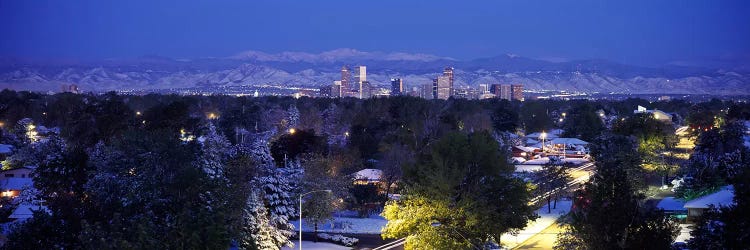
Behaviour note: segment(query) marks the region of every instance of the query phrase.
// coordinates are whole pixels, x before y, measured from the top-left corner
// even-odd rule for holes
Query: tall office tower
[[[448,76],[439,76],[439,77],[433,80],[433,98],[436,99],[441,99],[446,100],[451,96],[450,79]]]
[[[404,93],[403,83],[402,79],[398,78],[394,78],[396,79],[391,79],[391,96],[403,95]]]
[[[357,66],[355,69],[354,82],[357,83],[367,81],[366,76],[366,66]]]
[[[448,85],[448,90],[449,96],[453,94],[454,86],[454,68],[452,67],[446,67],[443,72],[443,76],[447,77]]]
[[[490,93],[498,97],[500,96],[501,85],[499,84],[491,84],[489,89]]]
[[[338,97],[342,97],[342,81],[334,81],[334,82],[331,89],[331,97],[338,98]]]
[[[425,99],[433,99],[433,84],[424,84],[421,86],[420,97],[421,97]]]
[[[511,85],[512,91],[512,99],[515,100],[522,101],[524,100],[523,93],[523,85],[519,84],[513,84],[515,85]]]
[[[359,97],[360,99],[364,99],[371,98],[372,96],[373,87],[371,85],[369,81],[363,81],[358,85],[360,86],[359,91]]]
[[[501,85],[500,88],[500,92],[498,97],[505,100],[511,100],[512,94],[512,90],[511,85]]]
[[[484,94],[489,93],[489,91],[488,84],[479,84],[478,94]]]
[[[351,75],[350,69],[346,66],[343,66],[341,70],[341,82],[340,80],[341,86],[342,97],[343,97],[352,90],[350,81]]]

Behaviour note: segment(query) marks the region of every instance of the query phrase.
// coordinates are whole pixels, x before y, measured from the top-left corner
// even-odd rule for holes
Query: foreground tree
[[[542,169],[535,173],[535,183],[537,183],[537,188],[535,193],[539,196],[546,197],[548,213],[551,213],[552,205],[551,207],[551,202],[554,198],[554,207],[555,209],[558,200],[568,182],[572,181],[572,177],[570,176],[569,169],[572,164],[566,164],[559,160],[551,160],[547,164],[543,165]]]
[[[500,236],[504,233],[525,227],[527,222],[536,218],[533,208],[529,206],[530,192],[526,184],[521,180],[511,177],[514,168],[506,163],[505,157],[492,137],[486,132],[479,132],[468,135],[456,133],[449,133],[431,146],[431,150],[421,155],[418,163],[405,167],[403,184],[406,186],[401,200],[388,202],[382,215],[389,220],[382,233],[384,238],[396,238],[407,237],[406,249],[468,249],[489,242],[500,242]]]
[[[702,215],[701,220],[697,222],[695,228],[691,233],[692,238],[689,242],[690,249],[744,249],[750,245],[750,218],[747,214],[748,209],[750,209],[750,171],[747,167],[750,164],[746,163],[745,168],[740,169],[738,173],[731,180],[734,190],[734,204],[724,207],[712,208]]]
[[[668,249],[679,231],[678,225],[666,217],[662,212],[651,207],[640,207],[642,196],[636,187],[640,182],[632,180],[637,178],[635,169],[639,169],[639,162],[635,145],[629,140],[621,136],[607,136],[599,139],[592,149],[597,161],[597,171],[593,178],[582,189],[575,191],[573,208],[563,234],[559,235],[555,249]]]

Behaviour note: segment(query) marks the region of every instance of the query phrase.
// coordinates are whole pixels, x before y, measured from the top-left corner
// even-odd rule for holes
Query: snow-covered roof
[[[527,138],[526,143],[527,145],[531,145],[540,143],[540,142],[536,140],[531,138]]]
[[[551,141],[552,144],[558,144],[577,145],[588,145],[589,143],[585,141],[581,140],[577,138],[556,138]]]
[[[531,138],[539,140],[541,140],[541,138],[542,132],[536,132],[534,133],[528,134],[527,133],[526,138]],[[548,139],[558,138],[559,136],[559,134],[555,134],[551,131],[546,133],[546,138],[544,139],[550,140]]]
[[[48,213],[49,213],[49,209],[45,206],[41,205],[23,204],[21,204],[17,206],[17,207],[13,212],[8,218],[13,219],[28,219],[33,217],[33,211],[37,211],[41,209],[42,210]]]
[[[380,180],[382,175],[383,175],[383,171],[378,169],[364,169],[359,171],[354,174],[354,178],[357,180]]]
[[[515,168],[515,172],[532,172],[541,170],[544,167],[541,165],[516,165]]]
[[[5,190],[21,190],[28,187],[33,187],[33,180],[30,178],[25,178],[11,177],[0,181],[0,189]]]
[[[12,145],[2,144],[0,144],[0,154],[8,154],[12,153],[13,147]]]
[[[683,207],[685,206],[685,201],[678,199],[674,197],[667,197],[663,199],[657,204],[657,208],[659,208],[668,211],[678,211],[687,210]]]
[[[526,161],[526,159],[522,157],[512,157],[512,162],[517,163],[515,162],[519,163],[522,163]]]
[[[514,146],[514,148],[516,148],[522,151],[527,152],[535,152],[533,151],[539,148],[536,148],[530,147],[518,146]]]
[[[710,204],[715,206],[715,207],[732,205],[734,196],[734,190],[732,185],[724,187],[719,191],[712,194],[706,195],[687,202],[684,206],[684,208],[708,208]]]

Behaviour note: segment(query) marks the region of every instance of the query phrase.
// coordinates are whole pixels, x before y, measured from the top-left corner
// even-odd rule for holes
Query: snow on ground
[[[531,172],[538,171],[542,169],[543,165],[529,165],[523,164],[525,165],[516,165],[515,173],[516,172]]]
[[[302,248],[308,250],[348,250],[353,248],[338,245],[331,243],[317,242],[307,241],[303,241],[302,244]],[[297,246],[298,242],[296,240],[295,243],[295,247],[291,248],[287,246],[282,247],[281,249],[284,250],[292,250],[299,249],[299,246]]]
[[[675,238],[675,242],[687,242],[688,239],[692,238],[690,234],[691,233],[693,224],[679,224],[680,228],[680,234]]]
[[[318,225],[318,232],[335,233],[366,234],[380,234],[382,228],[386,225],[387,221],[386,219],[378,215],[374,215],[367,218],[337,217],[334,217],[332,222]],[[314,224],[308,223],[303,217],[303,232],[314,232]],[[299,224],[299,220],[289,220],[297,228]]]
[[[542,157],[538,159],[527,160],[529,161],[524,162],[524,164],[533,165],[543,165],[549,162],[549,157]],[[567,163],[567,162],[575,164],[579,164],[584,163],[590,161],[584,158],[565,158],[561,160]]]
[[[523,171],[530,172],[537,171],[542,169],[543,165],[549,162],[549,157],[543,157],[538,159],[534,159],[523,162],[523,164],[515,164],[516,168],[515,172],[525,172]],[[590,161],[583,158],[566,158],[561,160],[567,163],[571,163],[575,165],[579,165]]]
[[[502,235],[501,240],[503,245],[511,249],[522,243],[536,234],[541,232],[548,227],[555,223],[558,218],[568,213],[572,205],[572,201],[568,200],[558,200],[557,209],[552,209],[551,213],[547,213],[547,208],[546,204],[536,211],[540,218],[533,222],[531,222],[521,231],[516,236],[508,233]]]

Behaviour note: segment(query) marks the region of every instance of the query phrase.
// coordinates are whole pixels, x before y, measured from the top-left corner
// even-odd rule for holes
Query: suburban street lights
[[[545,140],[547,135],[546,132],[543,131],[540,136],[540,137],[542,140],[542,152],[545,153]]]
[[[324,190],[316,190],[305,193],[300,195],[299,200],[299,248],[301,250],[302,248],[302,198],[306,195],[311,194],[317,192],[325,192],[330,193],[333,191],[331,190],[328,189]]]

